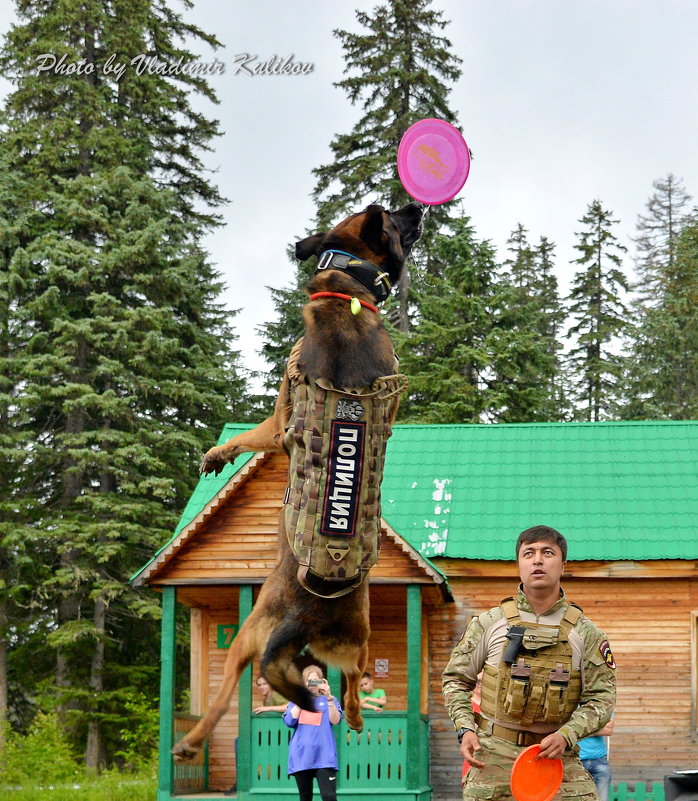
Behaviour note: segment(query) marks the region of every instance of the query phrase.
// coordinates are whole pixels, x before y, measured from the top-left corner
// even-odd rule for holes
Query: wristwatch
[[[457,737],[459,745],[462,741],[463,737],[466,732],[471,732],[475,733],[477,731],[473,728],[469,727],[461,727],[457,732]]]

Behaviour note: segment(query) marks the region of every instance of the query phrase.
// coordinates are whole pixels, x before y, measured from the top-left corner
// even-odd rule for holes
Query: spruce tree
[[[21,466],[30,442],[22,416],[18,412],[18,396],[21,390],[23,370],[23,348],[30,334],[19,312],[26,295],[21,263],[10,268],[13,254],[18,246],[20,232],[28,223],[29,209],[24,202],[25,187],[19,175],[12,170],[6,158],[2,158],[3,144],[0,140],[0,173],[4,176],[0,186],[0,743],[8,713],[8,648],[14,625],[13,612],[20,595],[25,577],[26,531],[23,527],[25,513]]]
[[[628,401],[625,411],[626,416],[635,419],[698,419],[698,223],[688,222],[676,239],[671,271],[666,264],[662,275],[661,292],[658,302],[653,305],[637,305],[632,339],[630,365],[628,379]]]
[[[414,284],[416,302],[420,312],[409,335],[396,336],[402,369],[409,377],[410,383],[400,406],[400,420],[410,422],[445,423],[487,422],[490,418],[492,400],[491,377],[491,354],[495,308],[498,303],[495,254],[490,242],[477,242],[472,224],[466,216],[450,221],[451,233],[437,235],[434,242],[434,270],[420,272]]]
[[[554,271],[554,262],[555,244],[542,235],[537,246],[534,250],[534,260],[537,279],[539,310],[539,331],[546,354],[548,393],[544,408],[544,416],[551,421],[563,421],[567,419],[570,412],[568,400],[569,387],[562,356],[563,345],[562,340],[566,312],[560,296],[558,279]]]
[[[344,50],[346,77],[335,85],[345,90],[351,104],[361,103],[363,114],[349,133],[336,135],[330,144],[334,160],[313,170],[317,181],[313,196],[318,204],[317,219],[320,227],[326,227],[371,202],[378,202],[393,210],[401,207],[410,200],[400,182],[396,165],[398,146],[406,130],[420,118],[437,117],[456,125],[456,118],[448,103],[449,87],[461,76],[460,59],[453,54],[451,42],[441,34],[448,24],[442,13],[432,8],[432,0],[389,0],[369,12],[357,11],[356,17],[363,30],[359,33],[335,30]],[[425,223],[425,233],[414,253],[415,260],[429,264],[429,246],[433,235],[449,218],[452,202],[431,208]],[[409,329],[409,269],[404,269],[398,288],[399,305],[396,316],[397,327],[404,332]]]
[[[697,356],[695,314],[697,260],[695,250],[697,212],[689,207],[691,198],[679,180],[670,174],[664,180],[654,182],[655,191],[647,202],[648,215],[638,217],[636,264],[640,279],[637,284],[638,296],[633,305],[633,328],[631,336],[625,414],[632,418],[688,419],[696,415],[696,392],[695,365]]]
[[[411,124],[424,117],[438,117],[455,124],[455,116],[447,104],[448,86],[460,77],[460,59],[452,54],[450,41],[439,34],[447,25],[441,12],[431,10],[432,0],[390,0],[368,12],[356,11],[356,17],[365,32],[334,31],[344,50],[347,77],[335,85],[345,90],[352,104],[361,103],[364,113],[349,134],[337,134],[330,144],[334,160],[313,170],[317,180],[313,195],[317,205],[317,217],[308,233],[326,229],[371,202],[379,202],[393,211],[410,201],[399,180],[396,163],[399,141]],[[306,300],[303,289],[314,269],[317,260],[311,259],[298,267],[294,282],[284,289],[271,289],[278,319],[258,328],[265,341],[262,352],[271,367],[265,387],[272,391],[277,387],[291,346],[302,333],[300,308]],[[452,202],[431,209],[425,220],[425,233],[409,259],[424,266],[430,263],[430,244],[435,233],[449,218]],[[404,333],[408,330],[410,313],[415,310],[409,299],[409,265],[405,266],[397,292],[397,302],[392,298],[385,306],[386,318]]]
[[[85,748],[87,766],[96,767],[105,760],[105,720],[117,727],[130,670],[140,667],[116,664],[124,652],[112,634],[149,604],[127,587],[127,579],[168,536],[196,479],[195,464],[229,414],[241,419],[246,403],[230,319],[218,302],[221,284],[202,247],[202,237],[217,221],[218,191],[203,174],[200,155],[217,132],[217,124],[192,111],[187,98],[193,90],[215,99],[203,78],[183,73],[163,75],[126,69],[120,79],[104,68],[111,53],[127,65],[142,52],[168,63],[192,58],[180,43],[185,35],[216,45],[215,39],[187,24],[165,2],[19,1],[19,23],[6,36],[0,64],[15,86],[6,103],[2,158],[23,186],[30,213],[21,218],[3,265],[10,275],[22,275],[24,284],[13,313],[25,335],[20,392],[10,411],[9,431],[22,429],[31,441],[22,455],[20,482],[28,505],[21,522],[39,534],[37,547],[55,570],[43,588],[46,604],[38,625],[55,654],[55,672],[48,685],[75,737]],[[36,71],[37,60],[43,52],[96,66],[91,72]],[[2,368],[13,369],[11,353]],[[156,650],[145,661],[157,661]]]
[[[526,422],[556,420],[560,419],[560,397],[559,328],[563,314],[559,298],[556,279],[552,271],[554,244],[543,238],[537,249],[528,242],[528,232],[520,222],[507,241],[510,257],[503,262],[502,281],[502,301],[497,315],[493,353],[493,362],[499,422]]]
[[[578,233],[578,243],[574,246],[581,254],[574,262],[582,267],[575,275],[568,300],[570,316],[576,321],[569,329],[567,335],[575,341],[568,356],[573,379],[579,388],[572,398],[578,405],[577,416],[590,422],[617,416],[624,363],[619,353],[621,339],[627,334],[629,313],[622,296],[629,288],[627,279],[622,269],[622,258],[627,249],[618,240],[612,229],[618,222],[609,210],[604,209],[600,201],[596,200],[589,204],[587,211],[580,221],[586,228]]]
[[[690,217],[690,207],[691,197],[685,189],[681,180],[669,173],[664,179],[653,182],[654,192],[646,203],[647,215],[638,215],[635,260],[639,280],[635,288],[639,293],[639,302],[644,305],[656,305],[661,302],[665,278],[674,272],[677,255],[677,244],[680,233]]]
[[[268,407],[262,411],[271,412],[277,390],[283,377],[286,364],[292,347],[303,334],[302,308],[308,300],[304,288],[310,279],[316,263],[314,258],[304,262],[298,262],[293,254],[293,250],[289,248],[287,256],[295,265],[295,276],[290,285],[282,289],[267,287],[271,294],[277,317],[276,321],[269,322],[259,327],[258,331],[265,338],[261,353],[270,367],[265,379],[265,387],[268,393]]]

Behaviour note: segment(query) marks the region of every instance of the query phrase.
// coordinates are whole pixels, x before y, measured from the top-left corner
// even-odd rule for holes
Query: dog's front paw
[[[189,745],[185,740],[180,740],[171,750],[175,763],[179,764],[191,761],[199,752],[201,748],[195,748]]]
[[[213,473],[217,475],[221,472],[227,463],[233,463],[237,456],[244,452],[244,449],[237,447],[230,448],[222,445],[210,449],[203,457],[199,466],[200,473],[205,474]]]
[[[228,461],[225,457],[220,446],[213,447],[203,457],[199,466],[200,473],[207,475],[211,473],[218,475],[223,469]]]

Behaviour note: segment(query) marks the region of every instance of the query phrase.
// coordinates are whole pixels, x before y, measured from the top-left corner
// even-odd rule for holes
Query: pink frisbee
[[[464,185],[470,169],[470,154],[469,149],[462,135],[455,127],[443,120],[428,118],[414,123],[405,133],[399,145],[397,157],[398,172],[403,186],[409,195],[416,200],[429,205],[439,205],[455,197]]]

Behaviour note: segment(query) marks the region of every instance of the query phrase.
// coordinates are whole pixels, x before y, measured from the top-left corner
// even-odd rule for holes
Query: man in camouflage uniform
[[[446,707],[457,731],[462,756],[471,765],[463,789],[463,799],[501,801],[512,801],[510,781],[512,764],[524,747],[540,742],[540,758],[561,758],[565,769],[561,793],[565,799],[597,799],[595,784],[578,759],[577,741],[601,729],[612,716],[615,700],[615,664],[607,638],[575,605],[568,602],[560,584],[567,555],[567,541],[557,530],[538,525],[519,534],[516,551],[521,581],[516,598],[505,599],[499,606],[473,618],[455,649],[442,677]],[[479,671],[483,671],[481,713],[474,714],[470,701]]]

